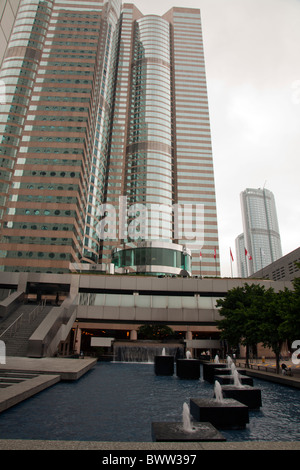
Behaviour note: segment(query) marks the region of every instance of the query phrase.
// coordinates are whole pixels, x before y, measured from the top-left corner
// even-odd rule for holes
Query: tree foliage
[[[146,325],[141,325],[138,330],[138,335],[140,339],[156,340],[160,340],[170,338],[174,335],[174,331],[168,326],[167,325],[153,324],[144,324]]]
[[[284,306],[285,312],[285,319],[281,326],[280,324],[280,329],[283,335],[285,335],[288,341],[292,342],[296,339],[300,339],[300,278],[296,278],[293,282],[294,291],[292,292],[286,289],[283,294],[282,293],[283,297],[282,301]]]
[[[279,373],[279,362],[282,346],[285,341],[291,342],[295,339],[300,339],[300,277],[293,281],[294,290],[285,289],[276,293],[273,288],[266,289],[263,285],[255,284],[250,285],[246,284],[242,287],[234,288],[228,291],[224,299],[219,299],[216,304],[220,309],[221,320],[216,323],[220,330],[222,339],[226,339],[230,346],[235,347],[241,344],[246,346],[246,360],[248,363],[249,355],[249,346],[260,343],[269,348],[275,353],[277,369]]]
[[[263,286],[253,284],[251,285],[246,284],[242,287],[234,288],[228,291],[224,299],[219,299],[216,304],[220,309],[220,316],[224,318],[216,323],[221,332],[221,338],[226,339],[229,345],[236,348],[240,344],[246,346],[246,360],[248,363],[249,355],[249,350],[250,346],[259,343],[258,329],[257,327],[260,308],[265,290]]]
[[[276,369],[279,373],[279,367],[280,355],[283,344],[286,340],[286,336],[281,328],[281,326],[285,320],[286,311],[285,302],[288,291],[275,293],[273,289],[269,289],[265,293],[264,299],[258,326],[259,332],[259,341],[266,347],[270,348],[274,352],[276,360]]]

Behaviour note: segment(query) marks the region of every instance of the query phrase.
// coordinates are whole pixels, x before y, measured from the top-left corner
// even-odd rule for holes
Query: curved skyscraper
[[[170,39],[170,26],[168,22],[158,16],[148,16],[136,21],[134,31],[134,59],[132,63],[131,98],[128,144],[126,154],[126,177],[125,193],[130,204],[147,202],[147,204],[173,206],[173,163],[172,144],[173,140],[172,129],[172,105]],[[162,212],[161,226],[151,223],[150,217],[146,228],[148,239],[162,238],[168,241],[172,240],[172,221],[170,212]]]

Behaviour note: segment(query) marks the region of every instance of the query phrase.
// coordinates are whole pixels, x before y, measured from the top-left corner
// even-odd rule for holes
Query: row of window
[[[27,156],[26,158],[19,158],[17,162],[19,164],[35,165],[39,164],[46,165],[51,165],[51,167],[58,165],[61,166],[61,165],[76,166],[81,166],[81,160],[70,159],[46,158],[31,158]]]
[[[55,101],[58,102],[65,102],[69,103],[73,102],[82,103],[90,103],[90,99],[87,97],[81,97],[77,96],[73,97],[74,96],[69,96],[69,92],[67,96],[55,96]],[[47,102],[48,101],[53,101],[53,95],[36,95],[38,96],[34,96],[31,98],[35,101]],[[63,107],[53,106],[48,107],[51,108],[55,108],[60,111],[63,110]],[[72,111],[72,108],[75,110],[76,108],[70,107],[68,107],[68,111]],[[78,88],[76,92],[77,94],[78,92]],[[49,106],[45,105],[43,106],[47,107]]]
[[[41,106],[43,105],[36,105],[38,106],[31,105],[29,109],[29,111],[58,111],[62,112],[66,111],[71,112],[78,112],[82,113],[83,112],[87,113],[88,111],[88,107],[84,107],[80,106],[81,107],[69,106],[53,106],[47,105]],[[66,117],[70,117],[68,115],[61,118],[62,120],[66,119]],[[59,100],[58,96],[54,99],[59,102]],[[57,117],[58,121],[60,119],[58,115],[56,115],[55,118]],[[40,116],[37,118],[40,119]],[[46,116],[47,120],[48,116]],[[49,118],[50,120],[50,115]]]
[[[86,128],[83,126],[80,127],[76,126],[60,126],[46,125],[43,125],[39,126],[26,126],[24,130],[26,131],[24,132],[30,131],[34,132],[38,131],[47,132],[53,131],[57,132],[85,132]]]
[[[43,224],[34,224],[30,225],[24,224],[24,220],[23,222],[13,222],[9,221],[4,223],[4,228],[15,229],[27,230],[31,230],[54,231],[61,231],[65,232],[68,231],[73,232],[74,230],[74,225],[65,225],[59,224],[50,226]]]
[[[127,163],[127,167],[130,172],[131,173],[135,172],[146,171],[146,166],[143,165],[151,165],[155,166],[155,164],[158,168],[165,169],[171,171],[172,169],[172,164],[170,160],[170,158],[168,158],[167,162],[166,162],[159,160],[145,159],[147,160],[140,160],[140,162],[134,161],[130,161]],[[140,169],[142,168],[143,170]]]
[[[34,153],[38,154],[40,153],[45,154],[49,153],[54,154],[64,155],[68,154],[73,155],[83,155],[83,150],[78,149],[74,148],[62,148],[64,147],[57,148],[45,147],[47,148],[33,147],[20,147],[20,153],[26,153],[26,154],[30,153],[34,154]],[[0,150],[1,152],[1,147]]]
[[[81,176],[79,172],[74,172],[64,171],[60,172],[50,171],[44,171],[44,170],[37,172],[39,171],[21,170],[15,170],[18,171],[22,171],[22,175],[25,176],[34,176],[57,177],[55,176],[62,177],[73,178]]]
[[[25,214],[25,215],[46,216],[64,216],[62,217],[69,216],[74,216],[76,211],[72,210],[57,210],[59,209],[54,210],[44,209],[46,210],[36,209],[25,209],[21,208],[23,209],[13,209],[14,210],[14,214],[19,215]],[[12,209],[7,209],[9,211]]]
[[[29,251],[31,252],[19,251],[8,251],[7,254],[7,258],[28,258],[39,259],[43,258],[56,259],[65,259],[70,258],[71,254],[67,253],[59,253],[49,252],[51,253],[43,252],[35,252]]]
[[[46,137],[40,136],[28,136],[24,135],[22,138],[22,142],[28,142],[26,141],[35,142],[45,142],[52,143],[50,142],[75,143],[84,143],[86,139],[77,137],[73,137],[45,136]]]

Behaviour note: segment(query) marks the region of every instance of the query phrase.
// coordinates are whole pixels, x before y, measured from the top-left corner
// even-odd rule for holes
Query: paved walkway
[[[280,364],[285,363],[288,367],[291,373],[286,375],[282,373],[281,368],[279,374],[276,373],[276,364],[275,360],[271,359],[266,359],[265,361],[259,360],[251,361],[248,368],[245,365],[245,360],[237,360],[236,362],[237,366],[242,367],[247,369],[247,375],[258,378],[293,387],[300,389],[300,365],[293,364],[290,360],[286,361],[281,361]]]
[[[43,358],[17,357],[6,357],[6,364],[0,364],[0,372],[7,371],[7,370],[14,371],[33,372],[41,374],[59,374],[62,380],[76,380],[79,378],[89,370],[96,364],[97,360],[93,358],[77,359],[47,357]]]
[[[215,443],[211,442],[190,443],[174,442],[167,443],[161,442],[156,443],[154,442],[106,442],[84,441],[54,441],[20,440],[0,440],[0,450],[81,450],[112,451],[112,456],[114,456],[114,452],[125,451],[129,451],[131,456],[135,455],[134,451],[145,451],[149,454],[153,451],[158,451],[161,456],[166,449],[182,455],[182,451],[190,450],[189,454],[196,453],[207,450],[209,451],[220,450],[247,450],[265,450],[270,451],[274,450],[289,451],[300,450],[300,442],[284,442],[278,441],[274,442],[266,441],[226,442]],[[106,451],[105,455],[108,455]],[[116,453],[115,455],[121,455]]]
[[[276,370],[276,362],[274,359],[266,358],[265,360],[259,359],[250,361],[250,365],[255,366],[257,366],[263,369],[265,367],[270,368],[274,370]],[[280,365],[284,363],[287,367],[291,369],[294,375],[299,375],[300,378],[300,363],[299,365],[295,364],[289,359],[285,360],[284,359],[280,361]],[[245,363],[245,360],[239,360],[238,358],[237,362]]]

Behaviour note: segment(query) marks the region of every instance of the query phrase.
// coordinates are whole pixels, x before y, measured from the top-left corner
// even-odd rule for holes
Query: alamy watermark
[[[292,355],[291,359],[293,364],[297,365],[300,364],[300,340],[295,340],[292,344],[291,348],[293,349],[297,349],[292,353]]]
[[[292,102],[295,104],[300,104],[300,80],[295,80],[291,85],[292,91],[293,89],[292,96]]]
[[[0,80],[0,105],[2,104],[6,104],[6,85],[4,81],[2,80]]]
[[[110,204],[103,204],[99,206],[96,214],[99,219],[96,229],[97,234],[100,240],[114,240],[118,241],[126,239],[131,241],[164,240],[172,233],[172,238],[180,240],[185,240],[187,246],[191,245],[194,250],[202,247],[204,243],[204,204],[176,204],[172,205],[158,204],[146,204],[136,203],[128,206],[127,196],[120,196],[118,208]]]
[[[0,340],[0,364],[6,364],[6,346],[4,342],[5,341]]]

